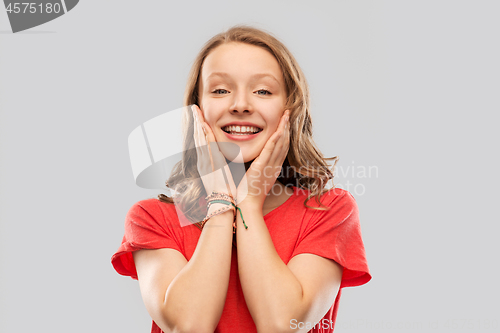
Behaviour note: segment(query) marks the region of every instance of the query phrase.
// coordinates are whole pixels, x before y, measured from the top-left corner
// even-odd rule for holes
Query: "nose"
[[[242,91],[238,93],[233,95],[234,97],[232,105],[230,109],[232,113],[252,113],[253,109],[250,102],[248,97],[245,92]]]

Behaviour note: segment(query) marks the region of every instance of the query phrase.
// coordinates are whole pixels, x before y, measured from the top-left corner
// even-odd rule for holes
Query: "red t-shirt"
[[[306,208],[303,203],[309,192],[293,186],[294,193],[285,203],[265,215],[264,219],[277,252],[286,265],[293,256],[303,253],[309,253],[334,260],[343,267],[343,274],[340,288],[356,286],[367,283],[371,278],[366,259],[364,246],[361,235],[357,205],[351,193],[341,189],[331,189],[321,196],[321,202],[332,209],[327,211]],[[148,199],[136,203],[128,212],[125,222],[125,234],[118,250],[112,257],[112,263],[117,273],[137,279],[137,274],[132,254],[135,250],[146,249],[172,248],[180,252],[189,261],[195,250],[201,231],[194,225],[181,227],[173,204],[164,203],[156,199]],[[239,280],[236,248],[233,244],[229,283],[225,305],[215,333],[235,332],[256,332],[256,327],[247,307]],[[341,292],[341,288],[334,303],[324,317],[310,332],[317,333],[333,332]],[[153,320],[151,333],[161,333],[160,329]],[[313,207],[319,207],[313,196],[306,204]],[[291,322],[291,328],[297,328],[300,322]]]

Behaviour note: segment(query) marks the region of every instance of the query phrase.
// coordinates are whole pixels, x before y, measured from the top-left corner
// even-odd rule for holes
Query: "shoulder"
[[[328,214],[337,216],[340,219],[344,221],[348,216],[351,221],[358,221],[358,207],[355,199],[350,192],[340,188],[332,188],[327,192],[323,194],[322,200],[323,204],[329,208],[329,212]]]
[[[156,212],[168,210],[174,205],[163,202],[158,199],[154,198],[150,198],[148,199],[141,200],[133,204],[131,208],[129,209],[129,213],[146,212]]]
[[[175,209],[173,205],[161,201],[157,199],[152,198],[150,199],[141,200],[132,205],[127,214],[126,221],[130,222],[139,221],[151,223],[158,223],[165,220],[168,217],[175,213]]]
[[[324,207],[333,208],[337,208],[342,207],[346,208],[350,207],[353,208],[357,208],[356,200],[355,199],[350,192],[340,188],[331,188],[321,194],[319,198],[321,205],[318,204],[317,197],[316,195],[310,197],[307,201],[307,205],[316,208]],[[302,195],[305,201],[312,193],[312,192],[308,190],[297,189],[298,193]]]
[[[359,223],[359,214],[357,204],[353,196],[347,191],[340,188],[332,188],[325,192],[320,197],[321,204],[319,204],[314,196],[307,201],[307,205],[311,207],[306,209],[306,215],[309,221],[309,225],[314,228],[319,227],[331,229],[340,227],[342,225],[349,225],[354,226]]]
[[[324,198],[325,202],[329,207],[336,206],[341,206],[347,208],[357,208],[357,204],[355,199],[351,193],[343,189],[339,188],[332,188],[323,194],[322,197]]]

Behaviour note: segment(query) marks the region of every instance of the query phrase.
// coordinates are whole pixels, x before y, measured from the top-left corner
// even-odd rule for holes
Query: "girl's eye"
[[[259,90],[257,92],[258,95],[271,95],[271,92],[267,90],[263,89]]]
[[[228,92],[227,90],[223,89],[217,89],[215,90],[211,93],[220,94],[227,94]]]

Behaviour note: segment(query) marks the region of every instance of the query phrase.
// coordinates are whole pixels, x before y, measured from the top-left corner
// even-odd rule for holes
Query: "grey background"
[[[500,3],[496,1],[228,1],[189,3],[158,1],[82,1],[67,15],[23,33],[11,34],[5,10],[0,10],[0,332],[150,332],[151,321],[143,305],[137,282],[114,272],[109,260],[121,242],[125,214],[133,203],[159,193],[135,187],[128,157],[127,136],[135,127],[161,113],[180,107],[188,70],[198,50],[209,37],[235,24],[244,22],[273,32],[290,48],[305,72],[311,88],[315,139],[326,156],[340,155],[338,183],[358,185],[358,194],[350,188],[359,205],[363,236],[373,280],[362,287],[344,289],[337,321],[337,332],[428,332],[445,331],[490,332],[499,327],[498,247],[498,129],[500,57],[498,16]],[[350,173],[348,167],[358,168],[376,166],[379,174],[363,177]]]

